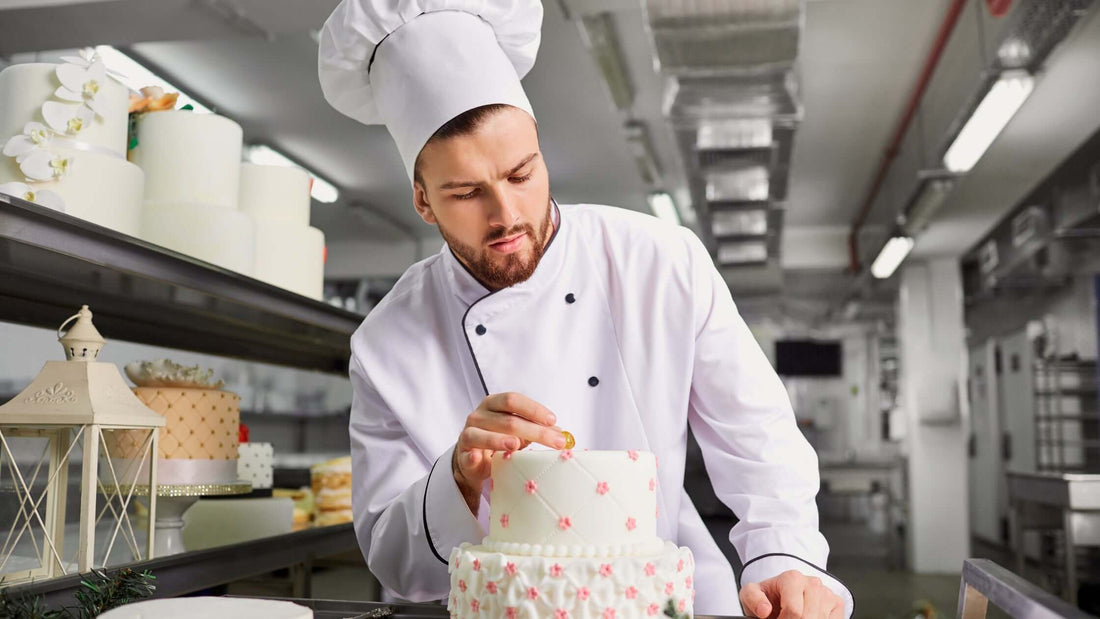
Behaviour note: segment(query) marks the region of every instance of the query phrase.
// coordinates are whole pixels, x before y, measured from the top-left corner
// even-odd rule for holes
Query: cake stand
[[[153,557],[161,557],[185,552],[182,535],[184,523],[183,515],[203,496],[221,496],[247,494],[252,491],[251,482],[240,480],[235,482],[225,483],[191,484],[158,485],[155,524],[154,552]],[[147,497],[149,490],[148,486],[136,485],[134,491],[137,496],[143,492]]]

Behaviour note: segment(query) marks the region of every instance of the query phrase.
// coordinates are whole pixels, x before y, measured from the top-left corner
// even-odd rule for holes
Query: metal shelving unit
[[[83,303],[94,311],[97,327],[110,338],[345,375],[350,354],[350,337],[364,316],[316,301],[65,214],[0,193],[0,320],[53,329]]]
[[[1040,360],[1034,364],[1036,467],[1039,472],[1056,472],[1061,473],[1100,472],[1100,414],[1097,407],[1099,397],[1096,361],[1062,360]]]

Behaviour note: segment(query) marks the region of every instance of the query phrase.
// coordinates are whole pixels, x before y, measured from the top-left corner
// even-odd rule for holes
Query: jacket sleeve
[[[452,447],[434,458],[426,456],[416,447],[399,420],[374,387],[354,350],[350,368],[353,396],[349,428],[352,458],[354,527],[359,544],[370,570],[384,587],[406,600],[417,602],[445,599],[449,590],[448,558],[452,549],[464,542],[477,543],[484,537],[483,529],[466,504],[451,473]],[[488,507],[483,496],[479,513],[487,513]]]
[[[736,514],[739,520],[730,533],[730,540],[744,563],[739,583],[761,582],[790,569],[818,578],[845,601],[846,616],[851,618],[855,604],[847,587],[824,570],[830,547],[818,528],[818,514],[815,499],[820,486],[817,455],[798,429],[786,390],[736,308],[730,292],[705,247],[693,233],[684,229],[690,249],[694,300],[695,351],[688,421],[701,447],[707,471],[718,498]]]

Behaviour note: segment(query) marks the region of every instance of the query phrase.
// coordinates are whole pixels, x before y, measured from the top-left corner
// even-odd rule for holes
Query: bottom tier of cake
[[[490,551],[481,545],[464,544],[452,551],[449,566],[451,589],[448,606],[452,618],[475,617],[581,619],[626,619],[667,616],[666,609],[675,617],[693,617],[693,558],[690,550],[668,542],[660,553],[652,555],[609,557],[553,557],[513,555]]]

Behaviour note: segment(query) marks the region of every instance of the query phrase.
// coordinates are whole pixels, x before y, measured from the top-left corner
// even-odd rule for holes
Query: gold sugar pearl
[[[565,449],[572,449],[575,445],[575,438],[570,432],[563,430],[562,434],[565,438]]]

